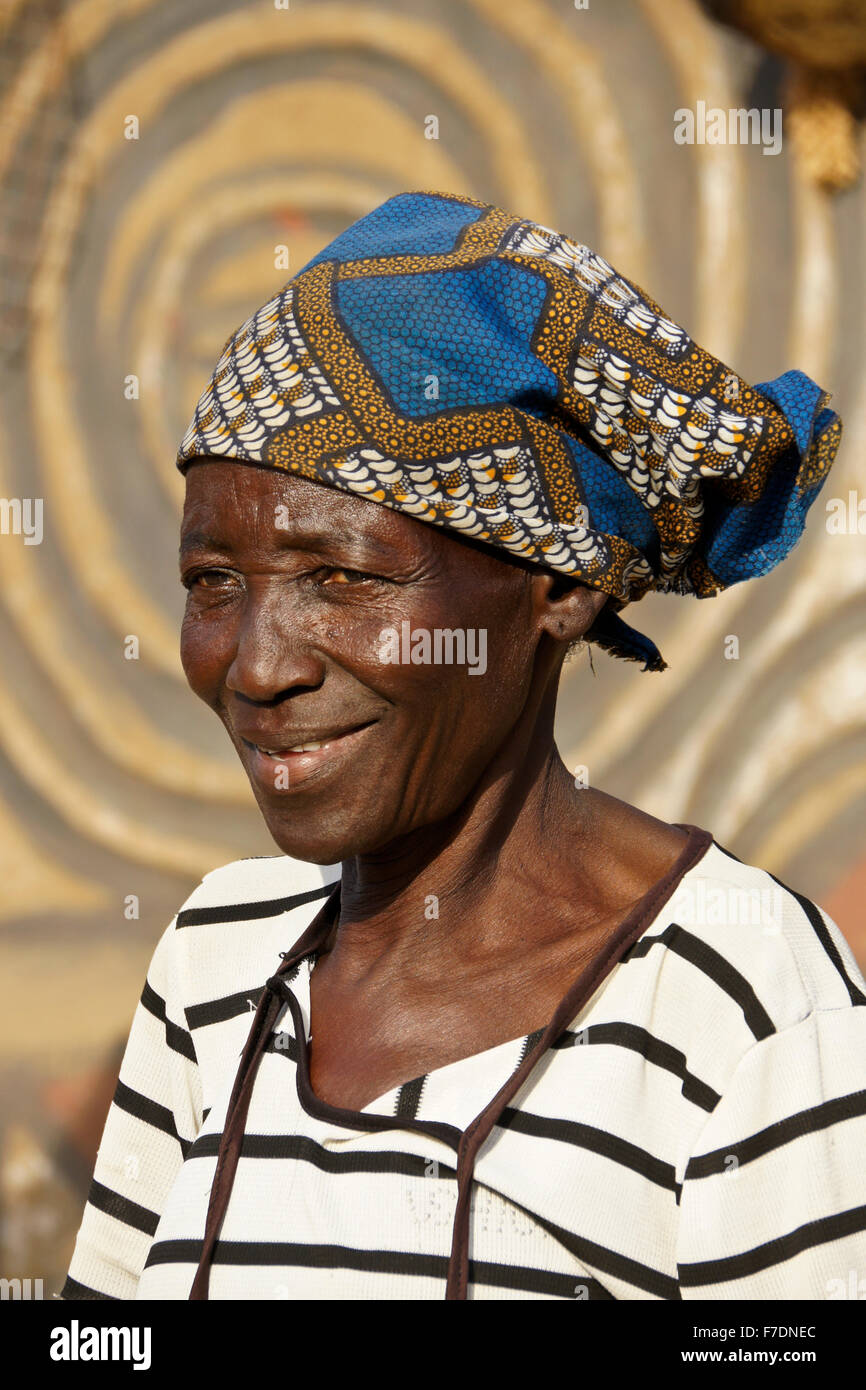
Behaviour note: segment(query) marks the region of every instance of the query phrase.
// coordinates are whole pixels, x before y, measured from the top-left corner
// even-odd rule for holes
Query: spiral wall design
[[[57,1191],[86,1172],[93,1136],[79,1109],[126,1030],[156,936],[202,874],[234,857],[275,852],[222,728],[186,688],[178,656],[177,531],[183,492],[173,452],[227,335],[344,226],[393,193],[410,188],[452,189],[509,208],[586,243],[651,293],[699,342],[754,382],[799,366],[832,391],[846,434],[824,497],[856,497],[866,440],[866,190],[832,201],[803,180],[786,145],[775,158],[752,146],[677,145],[673,114],[679,107],[773,105],[774,92],[755,45],[715,26],[693,0],[615,0],[581,9],[549,0],[290,0],[185,0],[17,0],[2,9],[0,72],[0,498],[43,500],[42,543],[0,533],[0,968],[4,982],[2,1078],[14,1153],[49,1155],[60,1232],[72,1218]],[[803,541],[776,574],[706,602],[656,596],[642,601],[639,625],[657,640],[670,666],[662,677],[583,651],[565,669],[557,728],[562,755],[605,789],[667,819],[703,824],[739,857],[760,863],[828,907],[866,963],[866,932],[855,909],[866,883],[861,827],[866,798],[864,536],[829,531],[820,500]]]

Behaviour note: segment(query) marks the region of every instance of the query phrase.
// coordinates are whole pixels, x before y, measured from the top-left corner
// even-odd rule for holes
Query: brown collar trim
[[[655,918],[687,872],[703,857],[713,842],[712,833],[694,825],[676,823],[688,832],[688,838],[680,855],[668,871],[633,908],[611,937],[602,952],[586,968],[565,995],[538,1041],[498,1093],[464,1131],[458,1151],[457,1177],[458,1195],[446,1289],[446,1300],[466,1300],[468,1287],[471,1180],[477,1155],[502,1112],[542,1057],[565,1028],[583,1008],[609,973]]]
[[[457,1152],[462,1132],[456,1127],[443,1122],[418,1120],[395,1116],[373,1114],[332,1105],[318,1097],[312,1089],[310,1078],[309,1049],[300,1007],[291,989],[287,988],[285,996],[293,1018],[298,1052],[297,1071],[297,1091],[303,1108],[315,1118],[334,1121],[345,1127],[363,1131],[380,1131],[410,1128],[440,1139]]]

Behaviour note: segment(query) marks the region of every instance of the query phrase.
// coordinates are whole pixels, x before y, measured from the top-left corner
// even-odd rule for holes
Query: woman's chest
[[[380,983],[365,990],[336,988],[320,962],[308,978],[309,1076],[312,1091],[321,1100],[336,1107],[359,1110],[383,1094],[403,1084],[509,1043],[530,1042],[547,1027],[561,1000],[601,943],[587,943],[579,954],[573,951],[533,964],[480,977],[444,976],[440,991],[400,989]]]
[[[223,1224],[211,1277],[211,1299],[443,1299],[456,1209],[456,1140],[507,1081],[519,1061],[521,1047],[506,1045],[430,1072],[411,1106],[401,1103],[400,1091],[381,1097],[354,1126],[334,1116],[309,1113],[299,1081],[297,1039],[281,1031],[263,1057],[252,1098],[235,1182]],[[632,1050],[624,1052],[612,1074],[610,1049],[605,1045],[554,1049],[543,1058],[478,1156],[471,1186],[472,1298],[640,1297],[666,1294],[668,1274],[624,1293],[614,1273],[623,1253],[651,1270],[672,1268],[677,1209],[674,1151],[685,1103],[675,1078],[648,1067]],[[220,1095],[178,1175],[151,1247],[138,1298],[186,1298],[198,1257],[226,1105]],[[652,1146],[653,1164],[641,1158],[635,1140]]]
[[[395,1029],[384,1027],[380,1016],[362,1009],[339,1018],[317,1015],[314,1034],[308,1045],[309,1084],[315,1097],[336,1108],[360,1111],[385,1094],[470,1058],[490,1052],[508,1042],[517,1044],[545,1027],[550,1015],[543,1005],[540,1012],[504,1009],[502,1017],[493,1021],[473,1015],[468,1017],[445,1008],[402,1019]]]

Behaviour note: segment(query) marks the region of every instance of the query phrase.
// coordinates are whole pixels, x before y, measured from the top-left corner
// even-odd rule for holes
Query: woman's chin
[[[307,824],[302,830],[277,825],[267,825],[271,836],[281,852],[291,858],[320,865],[334,865],[359,854],[374,852],[382,847],[381,828],[377,833],[371,829],[366,832],[360,827],[348,828],[341,831],[331,830],[314,833]]]

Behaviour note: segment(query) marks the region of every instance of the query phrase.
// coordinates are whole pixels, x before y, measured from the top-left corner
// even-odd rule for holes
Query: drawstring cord
[[[255,1078],[270,1035],[287,1001],[288,987],[284,975],[314,947],[320,944],[326,932],[339,917],[341,881],[337,881],[316,916],[291,950],[283,954],[282,963],[275,975],[268,979],[256,1009],[229,1099],[208,1206],[201,1254],[189,1296],[190,1301],[208,1300],[209,1277],[214,1251],[231,1193],[242,1148],[245,1126]]]
[[[241,1150],[245,1125],[255,1077],[264,1050],[263,1044],[272,1030],[283,1006],[279,993],[272,989],[277,976],[268,981],[259,1003],[236,1076],[229,1103],[210,1195],[201,1256],[189,1297],[193,1300],[206,1300],[208,1296],[209,1273],[214,1249],[232,1188]]]
[[[462,1134],[457,1150],[457,1200],[452,1232],[452,1244],[448,1265],[445,1300],[467,1300],[469,1273],[469,1246],[472,1182],[477,1154],[493,1129],[503,1110],[523,1083],[541,1056],[555,1040],[565,1025],[559,1019],[566,1010],[567,999],[560,1006],[544,1033],[499,1091]]]

